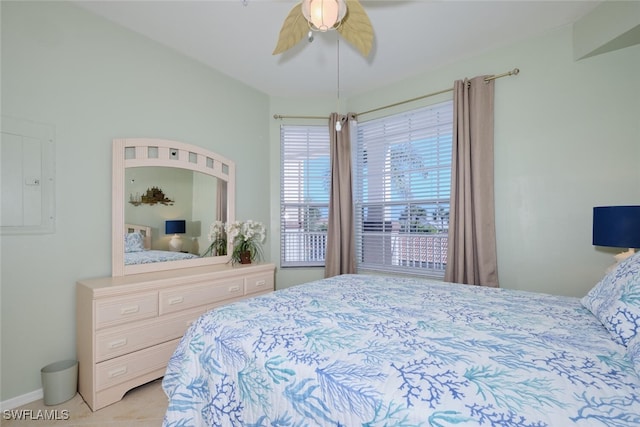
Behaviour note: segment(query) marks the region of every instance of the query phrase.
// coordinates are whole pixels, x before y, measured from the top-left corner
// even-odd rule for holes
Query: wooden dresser
[[[271,264],[228,265],[224,264],[158,272],[77,281],[76,294],[77,342],[77,355],[79,362],[79,392],[92,410],[97,410],[120,400],[128,390],[163,376],[168,361],[188,326],[205,311],[230,302],[273,291],[275,266]]]

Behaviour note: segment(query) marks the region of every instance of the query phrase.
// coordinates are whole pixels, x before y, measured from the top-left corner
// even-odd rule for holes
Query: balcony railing
[[[400,233],[395,239],[395,252],[397,253],[399,265],[415,266],[418,267],[427,266],[431,268],[435,268],[446,265],[448,245],[448,237],[447,233],[409,234]]]
[[[414,233],[392,232],[369,232],[362,235],[361,261],[364,266],[374,268],[378,266],[400,266],[418,268],[425,268],[437,270],[443,270],[446,265],[448,243],[447,233]]]
[[[391,232],[367,232],[362,235],[363,239],[360,251],[361,262],[366,265],[399,266],[443,270],[446,265],[448,244],[447,233],[413,233]],[[287,232],[283,245],[283,257],[282,262],[284,266],[298,263],[310,265],[312,264],[323,265],[325,261],[327,237],[325,232],[300,232]]]
[[[285,266],[287,263],[316,264],[324,265],[326,253],[326,232],[311,232],[296,231],[292,232],[286,232],[283,244],[283,256],[282,262]]]

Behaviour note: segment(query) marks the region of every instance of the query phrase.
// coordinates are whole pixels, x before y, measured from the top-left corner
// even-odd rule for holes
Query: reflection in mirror
[[[150,249],[157,250],[170,251],[169,243],[172,235],[165,235],[165,225],[167,220],[184,220],[186,224],[185,232],[179,236],[182,241],[181,251],[199,256],[208,246],[207,236],[210,224],[217,220],[226,222],[226,195],[218,192],[226,190],[226,183],[218,178],[199,172],[179,168],[159,167],[132,167],[125,170],[125,195],[124,212],[126,224],[151,227]],[[159,189],[167,202],[157,202],[152,198],[145,195],[154,189]]]
[[[228,256],[201,256],[209,245],[208,236],[210,224],[217,220],[224,222],[233,221],[234,209],[235,168],[234,163],[216,154],[194,146],[174,141],[150,139],[114,139],[113,214],[113,276],[228,262]]]

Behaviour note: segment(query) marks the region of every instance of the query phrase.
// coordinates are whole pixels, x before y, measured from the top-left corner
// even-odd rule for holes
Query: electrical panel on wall
[[[38,234],[53,233],[55,229],[55,132],[54,126],[20,119],[2,116],[2,129],[0,143],[0,167],[1,201],[0,228],[1,234]]]

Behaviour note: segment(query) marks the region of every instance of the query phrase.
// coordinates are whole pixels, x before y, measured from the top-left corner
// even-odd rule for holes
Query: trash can
[[[77,391],[78,362],[75,360],[64,360],[47,365],[41,369],[41,377],[43,389],[44,400],[44,404],[48,406],[60,404],[74,397]]]

